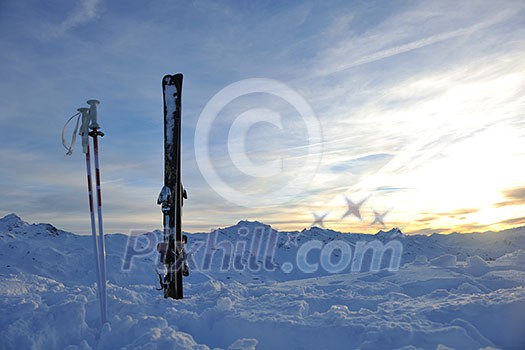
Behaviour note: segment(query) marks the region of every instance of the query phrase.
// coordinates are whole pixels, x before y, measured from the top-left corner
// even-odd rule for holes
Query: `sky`
[[[161,228],[162,216],[156,201],[163,182],[163,116],[161,80],[165,74],[183,73],[182,116],[182,175],[189,197],[184,206],[183,229],[190,232],[203,232],[232,225],[243,219],[261,221],[279,230],[300,230],[314,224],[341,231],[371,233],[396,226],[408,233],[467,232],[504,229],[525,224],[525,178],[521,172],[525,163],[525,4],[521,1],[227,1],[124,1],[90,0],[65,1],[3,0],[0,4],[0,135],[0,216],[15,212],[28,222],[49,222],[65,230],[87,235],[90,231],[84,160],[78,138],[74,154],[67,158],[61,142],[62,125],[89,99],[100,99],[99,120],[104,136],[100,141],[100,154],[105,232],[123,232]],[[74,131],[69,125],[67,137]]]

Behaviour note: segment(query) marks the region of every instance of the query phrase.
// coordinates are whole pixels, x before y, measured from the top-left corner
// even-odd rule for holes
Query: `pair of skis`
[[[187,194],[181,183],[181,103],[183,75],[179,73],[174,75],[166,75],[162,81],[164,108],[164,150],[165,156],[164,173],[164,185],[159,195],[157,202],[161,207],[163,215],[163,241],[157,245],[160,261],[164,264],[165,270],[163,275],[159,273],[160,284],[166,298],[183,299],[183,276],[189,275],[188,267],[186,261],[186,252],[185,247],[188,237],[182,235],[181,222],[183,200],[187,198]]]

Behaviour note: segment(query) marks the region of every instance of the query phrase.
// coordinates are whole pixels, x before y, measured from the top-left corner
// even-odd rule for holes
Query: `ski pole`
[[[100,253],[97,238],[96,226],[93,203],[92,177],[89,141],[89,108],[79,108],[78,110],[82,116],[82,122],[79,133],[82,137],[82,145],[86,160],[87,183],[88,189],[88,196],[92,234],[97,273],[97,291],[100,305],[101,319],[104,319],[104,308],[101,291],[102,286],[100,262]]]
[[[100,290],[101,294],[101,302],[103,310],[102,317],[102,323],[107,322],[107,301],[106,284],[107,282],[106,257],[105,243],[103,230],[102,207],[101,185],[100,176],[99,155],[98,140],[98,136],[104,136],[103,132],[99,131],[100,127],[98,123],[97,106],[100,102],[97,100],[88,100],[87,102],[90,106],[89,111],[90,123],[89,127],[92,131],[89,133],[93,138],[94,159],[95,171],[95,179],[97,195],[97,210],[99,234],[99,243],[98,241],[100,263],[101,279],[101,286]]]

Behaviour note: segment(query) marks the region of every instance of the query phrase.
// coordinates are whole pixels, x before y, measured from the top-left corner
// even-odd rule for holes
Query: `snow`
[[[455,255],[447,254],[443,255],[435,258],[430,261],[431,264],[438,267],[455,267],[457,263],[457,260]]]
[[[165,110],[166,116],[173,116],[176,111],[176,104],[174,96],[177,94],[177,89],[175,85],[170,85],[166,84],[164,87],[164,97],[166,112]],[[169,117],[165,119],[167,124],[166,125],[166,129],[167,131],[165,135],[166,139],[166,143],[169,145],[173,145],[174,140],[173,139],[173,133],[170,131],[173,130],[175,126],[175,121],[173,117]]]
[[[240,221],[237,225],[207,233],[189,234],[189,243],[191,275],[185,280],[185,300],[165,300],[156,288],[154,245],[162,233],[155,231],[138,237],[119,234],[107,235],[106,244],[108,263],[108,323],[100,325],[91,236],[80,236],[60,230],[49,224],[28,224],[13,213],[0,220],[0,336],[2,349],[281,349],[470,349],[490,348],[525,349],[525,228],[496,232],[462,235],[406,236],[397,229],[372,235],[346,234],[314,227],[300,232],[279,232],[259,222]],[[377,272],[371,270],[374,251],[364,252],[362,265],[356,271],[350,264],[338,274],[324,269],[343,260],[343,251],[324,247],[342,247],[357,255],[358,246],[385,245],[393,241],[399,242],[403,249],[399,269],[391,268],[392,252],[384,252]],[[317,268],[308,274],[298,269],[297,257],[302,248],[320,240],[320,248],[309,251],[305,261],[311,265],[318,263]],[[328,265],[321,264],[322,256],[329,259]],[[284,266],[292,267],[290,271],[283,271]]]

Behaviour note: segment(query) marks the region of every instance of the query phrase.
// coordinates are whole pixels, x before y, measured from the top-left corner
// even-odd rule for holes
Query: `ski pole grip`
[[[82,107],[84,108],[78,108],[77,111],[81,113],[82,119],[81,127],[80,128],[79,135],[81,135],[82,139],[82,143],[83,153],[86,154],[87,152],[89,141],[88,142],[89,126],[89,108]]]
[[[89,128],[93,130],[94,129],[98,129],[101,127],[98,123],[97,105],[100,104],[100,101],[93,99],[87,101],[87,104],[89,104],[89,113],[90,123]]]

